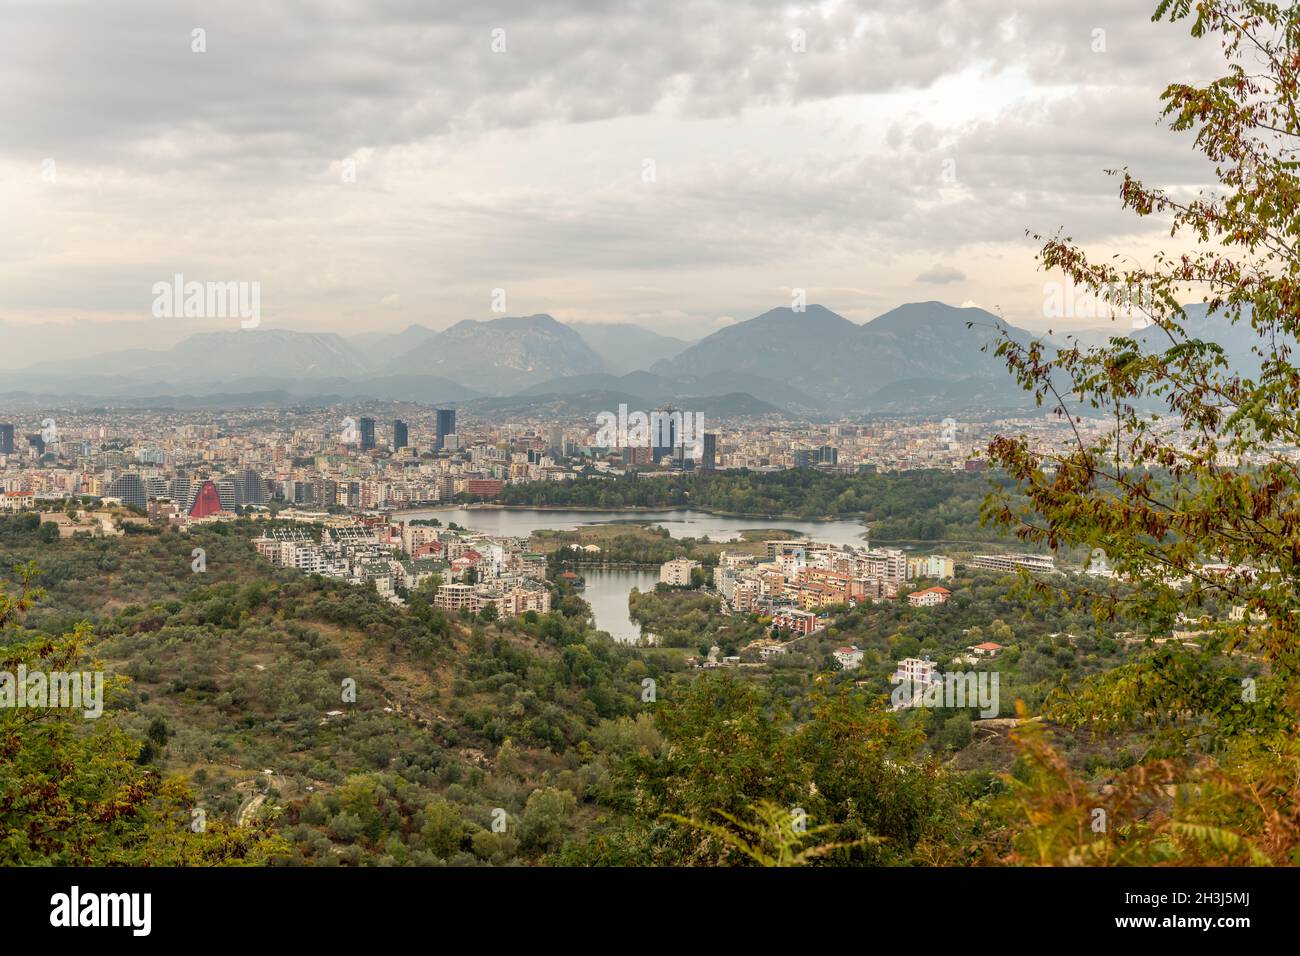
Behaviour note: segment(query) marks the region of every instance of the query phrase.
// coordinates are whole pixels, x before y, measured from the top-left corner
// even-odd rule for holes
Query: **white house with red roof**
[[[941,605],[949,599],[952,592],[940,585],[910,593],[908,597],[910,604],[915,607],[929,607]]]
[[[857,668],[861,664],[864,654],[864,652],[855,646],[848,646],[836,649],[833,653],[834,658],[838,661],[843,670],[852,670]]]
[[[35,494],[31,491],[7,491],[0,494],[0,510],[11,511],[18,511],[35,505]]]

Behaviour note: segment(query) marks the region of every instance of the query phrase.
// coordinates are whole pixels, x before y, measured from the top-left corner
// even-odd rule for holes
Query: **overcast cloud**
[[[261,282],[263,325],[356,333],[491,317],[492,289],[505,289],[509,314],[548,312],[565,321],[633,321],[690,339],[789,301],[793,289],[859,322],[919,298],[1000,306],[1014,323],[1042,329],[1042,284],[1025,231],[1066,231],[1095,249],[1141,256],[1168,245],[1167,227],[1123,213],[1108,168],[1128,165],[1148,181],[1192,189],[1208,179],[1187,138],[1159,124],[1159,93],[1169,81],[1204,78],[1217,68],[1215,47],[1188,37],[1186,24],[1151,24],[1154,0],[934,0],[864,0],[840,3],[554,0],[458,3],[409,0],[75,2],[10,0],[0,6],[0,268],[0,366],[29,365],[54,330],[68,355],[105,343],[168,345],[201,326],[150,318],[153,284],[182,272],[188,279]],[[65,323],[101,323],[99,330],[68,337]],[[201,29],[207,52],[191,50]]]

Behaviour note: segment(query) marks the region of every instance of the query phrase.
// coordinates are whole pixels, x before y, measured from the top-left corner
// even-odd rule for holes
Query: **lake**
[[[616,511],[482,508],[415,510],[395,516],[404,521],[420,518],[437,518],[445,526],[450,523],[489,534],[526,538],[538,530],[571,530],[585,526],[630,523],[647,523],[664,527],[672,537],[708,538],[717,542],[739,540],[744,530],[780,530],[838,545],[864,546],[866,527],[859,519],[839,519],[826,521],[722,516],[686,509],[659,511]],[[652,591],[659,578],[656,570],[582,568],[576,570],[587,580],[583,598],[591,605],[597,628],[608,632],[617,640],[634,643],[641,635],[641,627],[628,617],[627,597],[633,587]]]
[[[628,608],[628,595],[634,587],[642,591],[653,590],[659,579],[658,571],[653,570],[605,569],[582,567],[575,570],[585,579],[586,587],[580,594],[591,605],[597,628],[609,632],[614,639],[634,644],[641,636],[641,627],[630,618]]]
[[[866,526],[859,518],[816,521],[794,519],[721,516],[688,509],[657,511],[616,511],[483,508],[477,509],[455,508],[404,512],[396,516],[405,521],[417,518],[437,518],[445,525],[450,522],[492,534],[527,538],[536,530],[571,530],[584,526],[627,523],[646,523],[663,526],[673,538],[708,536],[713,541],[739,540],[742,530],[786,530],[801,536],[840,545],[863,545]]]

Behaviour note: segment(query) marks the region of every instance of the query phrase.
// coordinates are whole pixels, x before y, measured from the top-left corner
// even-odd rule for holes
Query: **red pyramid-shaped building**
[[[221,511],[221,503],[219,494],[215,485],[210,479],[202,483],[193,506],[190,512],[190,516],[198,518],[206,517]]]

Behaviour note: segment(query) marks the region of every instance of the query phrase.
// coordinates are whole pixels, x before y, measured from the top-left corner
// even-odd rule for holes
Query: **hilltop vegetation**
[[[583,619],[560,613],[492,625],[448,620],[417,593],[409,609],[394,608],[369,589],[272,568],[253,556],[249,529],[230,526],[190,537],[169,533],[149,537],[43,543],[10,518],[0,530],[0,561],[35,556],[46,570],[47,604],[28,613],[27,632],[53,632],[79,616],[92,622],[94,652],[110,669],[131,679],[116,701],[117,724],[137,741],[141,765],[188,777],[196,805],[215,820],[268,819],[293,846],[286,859],[323,865],[340,862],[457,863],[534,860],[551,847],[551,818],[575,815],[578,797],[607,772],[602,757],[577,758],[610,723],[640,712],[640,680],[663,672],[656,654],[623,648],[594,634]],[[198,544],[207,550],[207,573],[192,573],[190,551]],[[503,835],[490,830],[497,808],[514,821]]]
[[[1292,144],[1300,135],[1300,10],[1260,0],[1161,0],[1154,13],[1221,44],[1226,73],[1203,87],[1176,82],[1163,93],[1167,120],[1208,159],[1219,182],[1190,194],[1146,185],[1124,167],[1120,200],[1142,218],[1156,213],[1193,251],[1154,255],[1147,266],[1122,253],[1094,261],[1064,233],[1044,238],[1039,263],[1104,301],[1136,310],[1149,335],[1048,351],[1012,330],[992,348],[1030,400],[1069,420],[1094,409],[1115,427],[1063,447],[1002,435],[986,451],[999,470],[979,528],[985,478],[935,473],[841,476],[806,470],[511,485],[507,504],[695,508],[798,517],[863,515],[880,539],[950,540],[1007,534],[1031,547],[1104,551],[1118,578],[1044,577],[1025,584],[962,571],[950,602],[921,610],[898,603],[827,610],[827,629],[770,667],[743,658],[734,669],[686,671],[684,649],[766,629],[763,618],[726,620],[709,594],[637,594],[634,610],[681,647],[621,647],[593,630],[585,602],[557,581],[552,613],[501,622],[448,617],[431,606],[427,587],[399,609],[369,589],[273,569],[253,555],[250,522],[202,528],[189,537],[144,527],[110,540],[59,539],[30,515],[0,516],[0,564],[19,569],[0,591],[0,676],[11,695],[10,669],[106,669],[107,711],[96,721],[44,705],[0,707],[0,862],[7,864],[481,864],[1294,865],[1300,862],[1300,631],[1294,584],[1300,573],[1300,471],[1288,450],[1300,441],[1300,377],[1286,345],[1300,339],[1300,255],[1292,242],[1300,193]],[[1017,706],[1009,735],[971,723],[971,707],[889,711],[882,684],[894,656],[925,653],[945,665],[981,638],[1003,645],[996,666]],[[1256,339],[1258,375],[1242,376],[1179,303],[1189,285],[1201,292],[1207,317]],[[820,374],[842,351],[823,347],[804,371],[820,387],[875,387],[862,363]],[[736,364],[730,341],[753,327],[724,329],[685,357],[702,372]],[[950,333],[913,309],[865,332],[868,339],[902,324],[931,341]],[[806,316],[836,341],[864,335],[824,309]],[[758,327],[805,341],[807,322],[779,313]],[[838,670],[833,648],[851,641],[864,652],[860,669]],[[951,371],[963,372],[970,356],[947,348]],[[205,549],[207,572],[193,572],[192,548]],[[765,356],[784,375],[789,349]],[[477,336],[465,323],[442,335]],[[491,332],[519,332],[516,318]]]
[[[634,475],[611,478],[580,476],[572,481],[511,484],[503,489],[501,503],[508,505],[562,506],[614,509],[633,508],[694,508],[730,514],[795,517],[806,519],[859,516],[872,526],[872,539],[937,541],[945,539],[996,540],[1000,535],[980,524],[980,505],[990,489],[990,481],[1001,487],[1001,480],[987,476],[943,471],[915,471],[904,474],[833,475],[812,469],[789,469],[775,472],[697,472],[638,478]]]
[[[673,537],[666,528],[654,524],[652,517],[643,524],[623,523],[585,526],[570,530],[536,530],[529,539],[531,549],[547,554],[551,561],[563,564],[627,564],[656,567],[674,558],[687,558],[709,565],[716,565],[721,551],[748,553],[764,557],[766,553],[766,541],[794,537],[793,533],[779,530],[742,532],[740,541],[713,542],[707,538]],[[598,551],[582,550],[594,544]]]
[[[1084,612],[1048,617],[1007,594],[1007,581],[988,576],[960,582],[959,597],[942,609],[917,609],[895,604],[834,611],[831,627],[794,655],[742,674],[683,670],[684,653],[704,653],[716,641],[730,654],[769,631],[764,619],[718,616],[714,597],[686,592],[652,592],[635,598],[636,611],[673,646],[634,649],[595,633],[581,598],[557,583],[555,612],[496,623],[445,616],[418,590],[406,609],[390,605],[370,589],[272,567],[254,555],[252,522],[213,526],[189,536],[168,532],[103,539],[46,540],[28,516],[0,518],[0,563],[39,562],[48,592],[37,604],[8,613],[1,640],[6,655],[72,634],[121,681],[102,723],[49,716],[75,765],[96,745],[124,783],[134,775],[151,783],[129,828],[114,839],[128,848],[84,859],[200,863],[467,865],[520,863],[743,864],[753,856],[710,830],[726,819],[757,820],[769,805],[801,808],[831,849],[807,859],[835,863],[960,863],[978,858],[982,820],[1008,783],[988,770],[1013,770],[1014,750],[988,748],[966,773],[949,759],[973,739],[969,711],[887,713],[888,675],[894,657],[917,652],[944,661],[981,636],[1006,643],[1004,710],[1014,693],[1036,709],[1055,689],[1151,650],[1100,637]],[[1065,737],[1068,759],[1100,782],[1133,761],[1130,751]],[[0,813],[10,862],[39,853],[22,835],[24,815]],[[0,791],[11,796],[64,765],[36,760],[26,764],[27,784],[0,772]],[[861,671],[839,673],[829,651],[848,642],[868,652]],[[44,753],[27,729],[5,730],[29,752]],[[207,572],[192,571],[192,549],[206,549]],[[202,834],[187,829],[196,809],[209,824]],[[81,843],[114,841],[97,833]]]

